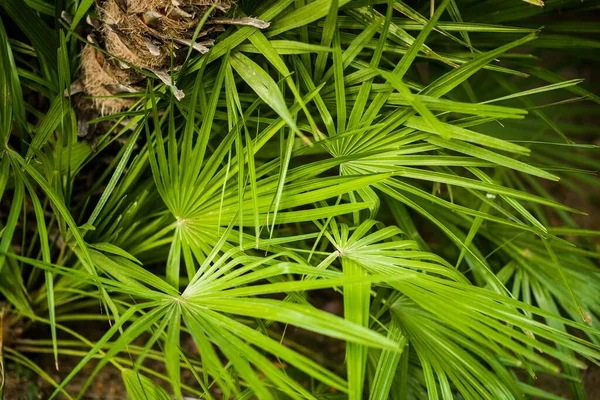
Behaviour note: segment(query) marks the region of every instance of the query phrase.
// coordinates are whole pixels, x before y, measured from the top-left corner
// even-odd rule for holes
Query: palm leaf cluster
[[[598,10],[598,2],[573,0],[538,2],[514,0],[407,2],[396,0],[280,0],[227,2],[173,1],[167,10],[154,1],[106,1],[95,8],[92,1],[0,0],[0,191],[2,198],[0,249],[0,291],[5,299],[2,374],[6,363],[18,363],[40,375],[54,390],[49,398],[82,398],[103,368],[118,368],[131,399],[207,398],[240,399],[477,399],[560,398],[535,384],[537,376],[550,374],[568,386],[573,399],[586,399],[581,370],[600,361],[598,232],[579,226],[581,212],[560,202],[561,191],[597,191],[598,152],[589,144],[600,102],[592,83],[560,75],[598,61],[597,23],[577,20]],[[113,69],[113,82],[101,82],[103,93],[72,94],[73,82],[85,74],[87,52]],[[153,35],[107,23],[107,4],[146,24]],[[48,353],[59,367],[69,357],[78,360],[60,382],[34,361]],[[114,51],[107,43],[118,39],[144,45],[140,61]],[[324,293],[343,302],[343,317],[327,312],[315,304]],[[158,28],[175,8],[188,15],[181,26]],[[100,17],[104,39],[94,41],[83,21]],[[113,103],[91,119],[80,114],[85,103],[101,108]],[[93,139],[80,137],[82,125],[98,125]],[[206,47],[198,41],[209,25],[215,41]],[[73,392],[68,382],[82,374],[88,382]],[[84,325],[97,324],[100,338],[89,338]],[[557,17],[559,11],[574,16],[572,23]]]

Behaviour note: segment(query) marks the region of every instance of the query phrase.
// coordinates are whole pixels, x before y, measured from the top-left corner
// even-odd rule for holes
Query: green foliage
[[[207,55],[191,54],[184,67],[172,73],[185,98],[179,102],[159,79],[132,96],[139,101],[123,114],[97,117],[95,138],[77,138],[77,97],[63,95],[75,79],[85,16],[94,9],[91,1],[0,0],[0,289],[4,302],[2,354],[5,361],[33,371],[55,389],[49,398],[81,398],[104,368],[118,368],[130,399],[206,398],[313,399],[482,399],[557,398],[535,383],[536,376],[547,373],[569,384],[573,399],[586,399],[581,370],[600,360],[598,232],[578,226],[577,209],[560,203],[562,190],[585,193],[600,186],[592,172],[600,167],[596,146],[591,145],[600,102],[594,82],[562,78],[598,59],[597,26],[577,20],[599,6],[593,2],[548,0],[544,9],[524,0],[462,0],[428,1],[294,0],[244,1],[233,12],[271,21],[269,30],[234,25],[221,33]],[[58,367],[73,356],[66,378],[58,382],[33,360],[51,353]],[[343,318],[316,306],[324,296],[342,295]],[[64,8],[75,16],[71,25],[56,18]],[[69,383],[80,374],[86,382],[74,391]],[[562,21],[557,9],[573,14],[573,21]],[[7,340],[6,332],[24,332]]]

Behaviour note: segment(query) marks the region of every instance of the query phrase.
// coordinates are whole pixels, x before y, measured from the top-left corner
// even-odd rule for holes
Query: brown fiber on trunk
[[[102,0],[97,3],[99,21],[88,20],[97,32],[93,45],[85,45],[82,51],[81,64],[81,87],[86,95],[93,97],[92,106],[97,113],[108,115],[127,110],[135,104],[135,99],[115,95],[139,91],[132,85],[145,86],[146,75],[140,73],[138,69],[151,71],[160,77],[172,75],[181,64],[192,46],[195,52],[206,53],[214,42],[210,37],[225,30],[225,25],[249,25],[262,29],[270,26],[266,22],[252,18],[233,18],[227,14],[235,5],[234,0]],[[205,25],[194,40],[195,30],[207,13],[210,13]],[[173,64],[175,71],[170,70]]]

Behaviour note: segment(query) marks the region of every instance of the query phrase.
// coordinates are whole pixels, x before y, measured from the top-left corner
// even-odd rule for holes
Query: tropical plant
[[[535,382],[536,377],[547,373],[568,385],[573,399],[587,398],[581,370],[600,361],[598,231],[581,227],[581,210],[562,204],[564,191],[580,192],[582,198],[600,186],[593,173],[600,165],[593,143],[600,101],[591,81],[564,78],[598,61],[598,1],[563,0],[533,1],[267,0],[263,1],[153,0],[0,0],[0,216],[0,292],[4,298],[1,344],[3,389],[6,364],[18,364],[36,373],[53,388],[48,398],[82,398],[105,367],[119,369],[129,398],[284,399],[464,399],[561,398]],[[50,356],[57,366],[75,360],[61,379],[35,361]],[[323,301],[341,301],[343,317],[324,310]],[[87,381],[74,391],[68,383],[81,374]]]

